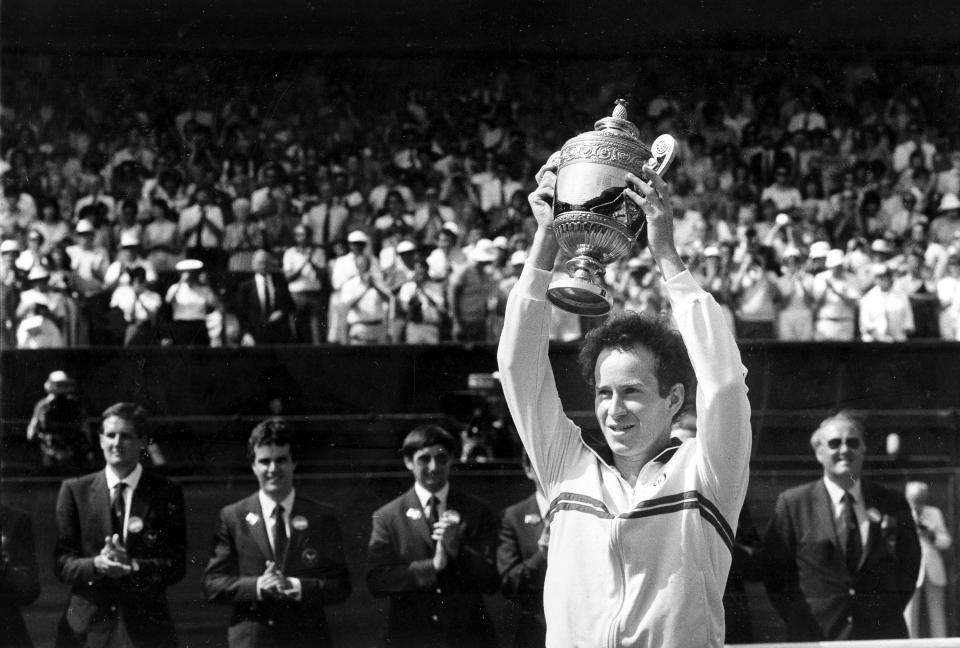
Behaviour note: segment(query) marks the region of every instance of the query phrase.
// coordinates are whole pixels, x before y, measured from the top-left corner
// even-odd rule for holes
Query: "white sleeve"
[[[545,299],[546,289],[553,274],[527,265],[508,297],[504,323],[498,350],[498,364],[505,397],[521,440],[538,477],[549,497],[553,486],[560,480],[565,458],[580,445],[579,428],[564,414],[548,356],[550,323],[552,307]]]
[[[665,283],[676,321],[697,379],[696,407],[697,411],[697,436],[700,453],[699,471],[704,482],[712,487],[723,513],[731,524],[735,524],[747,487],[752,439],[750,422],[751,408],[747,397],[746,374],[737,345],[720,308],[710,294],[702,289],[686,270]]]

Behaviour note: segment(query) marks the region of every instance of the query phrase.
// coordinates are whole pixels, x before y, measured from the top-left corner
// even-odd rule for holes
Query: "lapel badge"
[[[298,515],[294,517],[291,521],[291,525],[295,530],[299,531],[303,531],[307,529],[309,525],[308,520],[303,516]]]
[[[867,509],[867,514],[868,518],[871,523],[876,524],[880,523],[882,519],[882,516],[878,509],[874,508]]]
[[[409,519],[414,520],[418,520],[422,518],[422,512],[419,508],[415,508],[411,507],[406,511],[406,515]]]
[[[158,531],[154,530],[149,530],[144,535],[144,540],[146,544],[151,545],[155,544],[158,538]]]
[[[255,526],[259,522],[260,518],[256,513],[250,512],[246,515],[245,519],[250,526]]]
[[[311,568],[316,566],[318,562],[318,553],[315,549],[311,548],[305,548],[301,555],[301,559],[305,567]]]
[[[131,516],[128,521],[127,528],[130,533],[138,533],[142,531],[144,527],[144,522],[140,517],[136,516]]]
[[[535,513],[529,513],[524,516],[524,524],[535,525],[541,523],[542,519],[540,515]]]

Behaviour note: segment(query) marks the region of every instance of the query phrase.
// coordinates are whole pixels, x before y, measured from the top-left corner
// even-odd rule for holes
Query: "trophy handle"
[[[662,134],[656,138],[651,147],[652,156],[645,166],[654,170],[657,174],[662,176],[666,171],[674,160],[676,153],[677,143],[674,137],[668,134]]]

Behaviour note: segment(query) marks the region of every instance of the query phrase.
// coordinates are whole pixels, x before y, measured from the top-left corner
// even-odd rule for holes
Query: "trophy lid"
[[[635,124],[628,120],[628,109],[629,102],[625,99],[621,98],[616,100],[616,104],[610,117],[606,117],[602,118],[595,123],[595,130],[626,137],[638,141],[640,140],[640,134],[639,130]]]

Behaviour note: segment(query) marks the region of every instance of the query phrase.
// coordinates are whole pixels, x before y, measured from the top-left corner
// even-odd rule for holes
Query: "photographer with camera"
[[[43,386],[48,395],[37,402],[26,432],[27,441],[40,444],[42,471],[49,474],[75,474],[90,469],[93,465],[94,453],[91,433],[87,425],[85,412],[77,393],[75,380],[61,370],[51,372]]]

